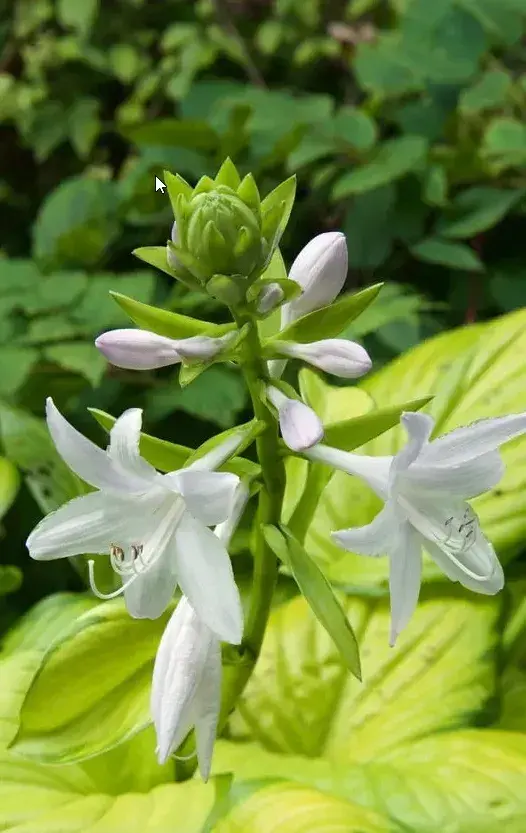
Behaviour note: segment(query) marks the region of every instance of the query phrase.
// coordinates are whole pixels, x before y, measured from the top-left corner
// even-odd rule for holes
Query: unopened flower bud
[[[282,327],[314,310],[328,305],[337,297],[346,280],[348,265],[347,243],[342,232],[327,232],[314,237],[301,251],[293,263],[288,277],[299,284],[304,292],[282,308]]]
[[[235,275],[249,276],[258,265],[263,262],[268,246],[262,237],[261,220],[256,211],[250,207],[230,188],[221,185],[210,191],[201,191],[190,198],[185,210],[185,248],[199,266],[200,274],[208,279],[217,274],[228,276]]]
[[[277,410],[281,434],[285,443],[291,450],[300,452],[313,446],[322,440],[324,433],[322,422],[314,411],[303,402],[286,396],[277,388],[270,385],[267,389],[267,397]]]
[[[176,340],[138,329],[119,329],[103,333],[96,339],[95,344],[112,365],[126,369],[143,370],[155,369],[186,361],[206,362],[218,355],[236,335],[231,333],[218,338],[199,336]]]
[[[262,290],[259,296],[257,304],[257,311],[261,314],[266,314],[270,312],[283,300],[284,292],[278,283],[273,282],[266,285]]]
[[[160,368],[181,362],[181,356],[177,349],[175,340],[148,331],[137,329],[116,329],[102,334],[95,340],[95,345],[103,354],[111,364],[125,369],[146,370]]]
[[[292,342],[280,342],[275,348],[283,355],[301,360],[330,374],[350,379],[357,378],[369,372],[372,366],[371,360],[366,350],[360,345],[352,341],[344,339],[328,339],[306,344],[300,344]]]

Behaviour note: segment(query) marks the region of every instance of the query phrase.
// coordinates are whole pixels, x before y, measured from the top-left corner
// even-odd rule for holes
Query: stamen
[[[477,518],[471,507],[467,507],[462,516],[461,520],[455,524],[455,517],[451,516],[443,523],[447,534],[445,540],[441,540],[438,536],[434,536],[439,544],[446,545],[454,552],[460,554],[464,554],[476,541],[478,527],[477,524]],[[458,540],[459,535],[461,539],[460,543]]]
[[[110,600],[118,597],[122,595],[127,587],[128,587],[139,577],[139,573],[133,576],[118,589],[110,593],[104,593],[98,589],[95,582],[94,569],[94,560],[90,559],[88,562],[88,570],[90,587],[95,596],[102,600]]]

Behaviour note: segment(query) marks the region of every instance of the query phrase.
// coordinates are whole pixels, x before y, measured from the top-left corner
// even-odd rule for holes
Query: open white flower
[[[220,644],[216,635],[200,620],[187,599],[183,596],[171,617],[161,639],[156,656],[153,674],[151,698],[151,712],[157,736],[157,755],[160,764],[164,764],[177,750],[193,726],[195,729],[197,758],[202,777],[206,781],[209,775],[221,704],[221,680],[222,672]],[[249,498],[249,488],[241,481],[236,490],[234,502],[229,517],[215,528],[214,534],[227,548]]]
[[[212,471],[234,453],[240,438],[232,438],[187,468],[162,475],[139,455],[139,442],[142,414],[141,409],[131,409],[124,412],[111,429],[109,448],[105,452],[73,428],[48,398],[47,403],[47,422],[53,440],[61,457],[78,476],[98,490],[69,502],[43,519],[28,537],[27,546],[31,556],[37,560],[47,560],[87,553],[110,553],[112,567],[122,578],[122,587],[113,593],[103,594],[96,589],[94,578],[94,562],[90,560],[90,577],[93,591],[101,598],[111,598],[123,592],[129,613],[136,618],[156,618],[166,609],[178,584],[200,617],[220,638],[235,643],[241,639],[242,616],[239,596],[226,547],[207,527],[225,521],[230,514],[239,480],[237,475]]]
[[[458,429],[429,443],[434,421],[430,416],[419,413],[405,413],[400,417],[409,437],[407,445],[395,456],[377,457],[358,455],[319,445],[304,453],[310,458],[325,463],[362,478],[385,502],[385,506],[372,522],[366,526],[333,532],[335,541],[347,550],[369,556],[388,555],[390,559],[391,645],[408,622],[417,604],[421,580],[421,552],[423,547],[449,578],[478,593],[494,595],[504,586],[504,574],[493,547],[482,533],[477,516],[466,500],[494,488],[503,475],[504,466],[497,449],[502,444],[526,432],[526,413],[484,420]]]

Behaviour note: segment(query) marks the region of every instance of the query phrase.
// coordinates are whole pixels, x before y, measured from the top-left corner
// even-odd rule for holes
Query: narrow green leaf
[[[316,617],[334,641],[347,667],[355,677],[361,680],[359,649],[355,634],[331,586],[319,568],[288,530],[283,528],[284,535],[275,526],[266,525],[263,530],[267,543],[279,559],[290,569],[297,584]]]
[[[284,341],[288,340],[306,344],[314,340],[336,337],[372,303],[380,291],[383,284],[379,283],[369,287],[357,293],[348,295],[328,306],[314,311],[298,319],[279,333],[275,338]]]
[[[139,259],[148,264],[162,271],[174,279],[175,274],[168,264],[166,246],[149,246],[147,247],[141,247],[133,250],[132,254]]]
[[[113,298],[138,327],[150,330],[160,335],[176,339],[186,338],[205,334],[215,338],[235,329],[235,324],[227,324],[219,325],[186,316],[149,305],[135,300],[112,290],[110,293]]]
[[[164,181],[166,185],[171,205],[174,212],[175,213],[177,206],[177,197],[181,194],[185,197],[190,198],[192,191],[191,186],[178,174],[173,174],[166,170],[163,171]],[[158,248],[156,247],[147,247],[150,248]]]
[[[399,423],[401,414],[407,411],[418,411],[433,399],[431,395],[400,405],[391,406],[360,416],[334,423],[326,427],[324,441],[328,445],[336,447],[346,451],[351,451],[370,441]]]

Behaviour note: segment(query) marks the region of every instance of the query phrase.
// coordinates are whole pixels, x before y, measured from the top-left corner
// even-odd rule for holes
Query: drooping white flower
[[[340,232],[328,232],[316,236],[301,250],[292,265],[289,274],[289,279],[299,283],[303,293],[282,307],[282,328],[298,318],[314,310],[330,304],[337,296],[345,283],[348,267],[348,257],[345,236]]]
[[[276,350],[285,356],[301,360],[326,372],[344,378],[357,378],[369,372],[372,366],[371,360],[367,352],[361,345],[346,339],[326,339],[304,344],[286,341],[275,343]]]
[[[95,340],[95,345],[113,365],[126,369],[139,370],[155,369],[179,363],[183,361],[209,361],[220,353],[236,334],[228,333],[218,338],[210,337],[205,335],[176,340],[143,330],[130,328],[109,331],[102,334]]]
[[[299,452],[309,448],[322,440],[324,433],[323,424],[313,409],[297,399],[288,397],[277,388],[273,386],[267,386],[267,397],[277,410],[280,429],[283,440],[290,449]]]
[[[187,599],[183,596],[171,617],[161,639],[154,664],[151,697],[151,712],[157,736],[157,756],[160,764],[164,764],[178,748],[193,727],[195,731],[197,757],[201,776],[206,781],[209,776],[220,708],[222,667],[220,643],[216,635],[200,620]]]
[[[483,534],[477,516],[467,500],[494,488],[503,475],[504,467],[498,449],[500,445],[526,432],[526,414],[487,419],[459,429],[429,442],[434,423],[430,416],[419,413],[404,413],[401,419],[409,438],[406,446],[395,456],[373,457],[349,453],[320,445],[306,452],[306,456],[363,478],[384,502],[385,506],[369,525],[333,532],[334,541],[347,550],[369,556],[388,555],[390,560],[391,626],[391,645],[408,623],[417,604],[421,580],[421,552],[423,547],[449,578],[478,593],[494,595],[504,586],[504,574],[493,547]]]
[[[187,468],[161,475],[139,455],[139,442],[142,414],[141,409],[131,409],[124,412],[111,429],[109,448],[105,452],[74,429],[48,398],[47,403],[47,422],[53,440],[61,457],[78,476],[98,490],[69,502],[43,519],[28,537],[27,546],[31,556],[37,560],[47,560],[87,553],[110,553],[112,566],[122,579],[122,587],[113,593],[103,594],[96,589],[94,578],[94,561],[89,561],[92,589],[102,598],[110,598],[123,592],[130,615],[139,618],[156,618],[166,609],[178,584],[204,622],[221,638],[234,643],[240,639],[242,628],[241,606],[229,556],[225,547],[208,527],[225,521],[230,514],[239,480],[236,475],[213,471],[235,452],[240,438],[232,437]]]
[[[154,666],[151,697],[151,712],[157,736],[157,756],[161,765],[176,751],[193,726],[195,730],[197,758],[202,777],[206,781],[209,775],[214,742],[216,736],[221,700],[221,679],[222,673],[220,644],[216,635],[200,620],[187,599],[183,596],[168,623],[158,648]],[[242,480],[237,487],[231,512],[226,520],[215,527],[214,534],[227,548],[249,498],[249,489]]]

